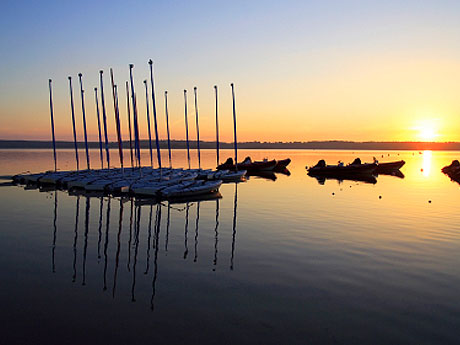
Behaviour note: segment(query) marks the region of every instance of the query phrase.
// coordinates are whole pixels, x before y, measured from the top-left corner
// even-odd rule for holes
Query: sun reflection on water
[[[423,151],[423,159],[422,168],[423,176],[428,177],[430,176],[431,169],[432,163],[432,151],[426,150],[427,151]]]

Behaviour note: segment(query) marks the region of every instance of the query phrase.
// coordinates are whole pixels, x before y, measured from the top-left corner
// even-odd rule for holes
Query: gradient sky
[[[49,139],[50,133],[48,93],[48,79],[53,78],[57,140],[70,140],[72,135],[67,76],[73,75],[78,137],[82,139],[81,107],[77,73],[83,73],[90,140],[96,140],[97,134],[93,88],[98,84],[98,69],[104,69],[110,140],[116,140],[108,69],[113,66],[116,82],[120,87],[123,128],[126,135],[126,102],[123,85],[128,76],[128,63],[134,63],[142,137],[146,138],[145,97],[142,80],[148,77],[148,58],[154,59],[161,137],[165,138],[163,91],[167,89],[169,96],[172,138],[184,139],[183,88],[189,90],[189,120],[191,137],[195,138],[193,86],[198,86],[201,140],[214,140],[213,84],[219,85],[221,133],[222,140],[232,141],[231,93],[229,83],[234,81],[236,88],[238,123],[238,140],[243,141],[299,141],[336,139],[355,140],[425,140],[431,137],[438,141],[460,141],[460,1],[413,1],[81,1],[3,1],[0,16],[0,120],[0,139]]]

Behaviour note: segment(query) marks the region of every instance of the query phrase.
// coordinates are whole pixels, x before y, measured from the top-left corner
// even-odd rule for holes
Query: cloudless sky
[[[0,16],[0,139],[48,139],[50,135],[48,93],[48,78],[53,79],[57,140],[71,140],[72,134],[67,75],[73,78],[78,138],[82,138],[81,103],[77,73],[83,73],[89,137],[96,141],[97,133],[93,87],[98,86],[98,70],[104,69],[104,84],[111,140],[116,140],[108,68],[113,67],[119,91],[124,134],[127,135],[125,82],[129,75],[128,63],[135,63],[135,77],[142,137],[147,137],[145,114],[145,91],[142,80],[148,78],[148,58],[154,59],[157,103],[161,137],[165,138],[163,91],[168,89],[172,137],[184,139],[183,90],[188,89],[190,131],[194,139],[193,87],[198,86],[201,138],[206,141],[215,139],[213,84],[219,87],[221,138],[228,141],[232,140],[232,123],[230,82],[234,82],[236,89],[239,141],[298,141],[335,139],[356,140],[417,140],[460,141],[460,1],[331,1],[65,1],[3,1]]]

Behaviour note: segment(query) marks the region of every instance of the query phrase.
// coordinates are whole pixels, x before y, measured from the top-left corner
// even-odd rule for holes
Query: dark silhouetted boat
[[[249,172],[254,171],[272,171],[275,167],[277,165],[277,161],[275,160],[251,161],[250,157],[246,157],[246,159],[242,162],[237,164],[236,168],[232,158],[228,158],[226,162],[218,166],[216,170],[236,170],[237,167],[239,171],[240,170],[245,170]]]
[[[377,167],[375,173],[380,174],[386,173],[390,173],[396,171],[398,171],[403,165],[404,167],[405,161],[403,160],[399,160],[401,161],[389,162],[381,163],[377,163]]]
[[[457,160],[453,160],[451,164],[442,168],[442,172],[451,178],[451,180],[456,181],[454,182],[460,183],[460,162]]]
[[[326,165],[326,162],[324,160],[320,160],[316,165],[307,169],[310,176],[342,177],[351,178],[358,176],[367,175],[371,175],[376,172],[377,167],[377,163],[366,163],[362,164],[359,158],[357,158],[351,164],[345,165],[342,162],[337,165]]]
[[[279,160],[277,161],[275,166],[273,170],[276,172],[282,172],[286,170],[287,170],[287,166],[291,163],[291,159],[289,158],[281,160]]]

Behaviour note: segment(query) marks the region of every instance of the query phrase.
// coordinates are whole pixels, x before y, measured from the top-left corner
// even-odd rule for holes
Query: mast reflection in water
[[[94,285],[94,272],[101,272],[96,266],[102,264],[102,292],[110,288],[113,300],[117,296],[126,296],[127,291],[117,293],[117,289],[129,287],[130,300],[136,303],[139,290],[144,298],[146,288],[150,284],[150,309],[154,311],[160,267],[159,262],[161,257],[169,254],[169,258],[163,264],[163,270],[168,271],[168,262],[177,265],[177,259],[181,257],[185,266],[189,250],[188,238],[191,210],[195,208],[194,219],[194,233],[193,262],[198,264],[199,270],[206,268],[215,272],[218,265],[219,217],[223,215],[220,208],[220,200],[206,200],[179,204],[161,203],[146,205],[135,202],[133,198],[127,199],[85,195],[84,224],[80,224],[80,203],[81,195],[73,196],[67,195],[60,191],[53,191],[54,197],[52,221],[51,271],[56,274],[56,267],[59,263],[56,254],[57,249],[64,256],[72,256],[72,282],[76,282],[80,271],[82,286]],[[57,211],[60,207],[58,193],[70,199],[75,198],[74,220],[72,228],[72,242],[71,251],[65,254],[66,246],[60,247],[59,238],[69,234],[67,227],[58,226],[59,216],[64,210]],[[236,238],[237,185],[235,185],[234,196],[232,203],[232,214],[224,215],[232,223],[226,228],[229,242],[223,254],[227,254],[230,261],[230,270],[234,269]],[[209,269],[209,261],[199,260],[200,245],[204,245],[206,249],[201,252],[203,256],[210,256],[212,264]],[[92,219],[91,215],[91,199],[99,199],[98,206]],[[129,203],[129,220],[126,225],[123,221],[126,202]],[[140,260],[146,263],[142,276],[138,275],[138,265]],[[162,226],[164,230],[164,245],[160,243]],[[91,227],[97,228],[97,234],[91,235]],[[79,230],[80,225],[85,227],[82,235]],[[205,216],[201,215],[202,208],[207,211]],[[167,215],[162,219],[163,208]],[[110,243],[116,243],[111,250]],[[183,233],[182,241],[177,241]],[[199,241],[199,234],[204,237]],[[69,207],[67,203],[61,207]],[[145,208],[149,212],[141,212]],[[79,242],[79,235],[83,237]],[[110,280],[109,275],[114,276]]]

